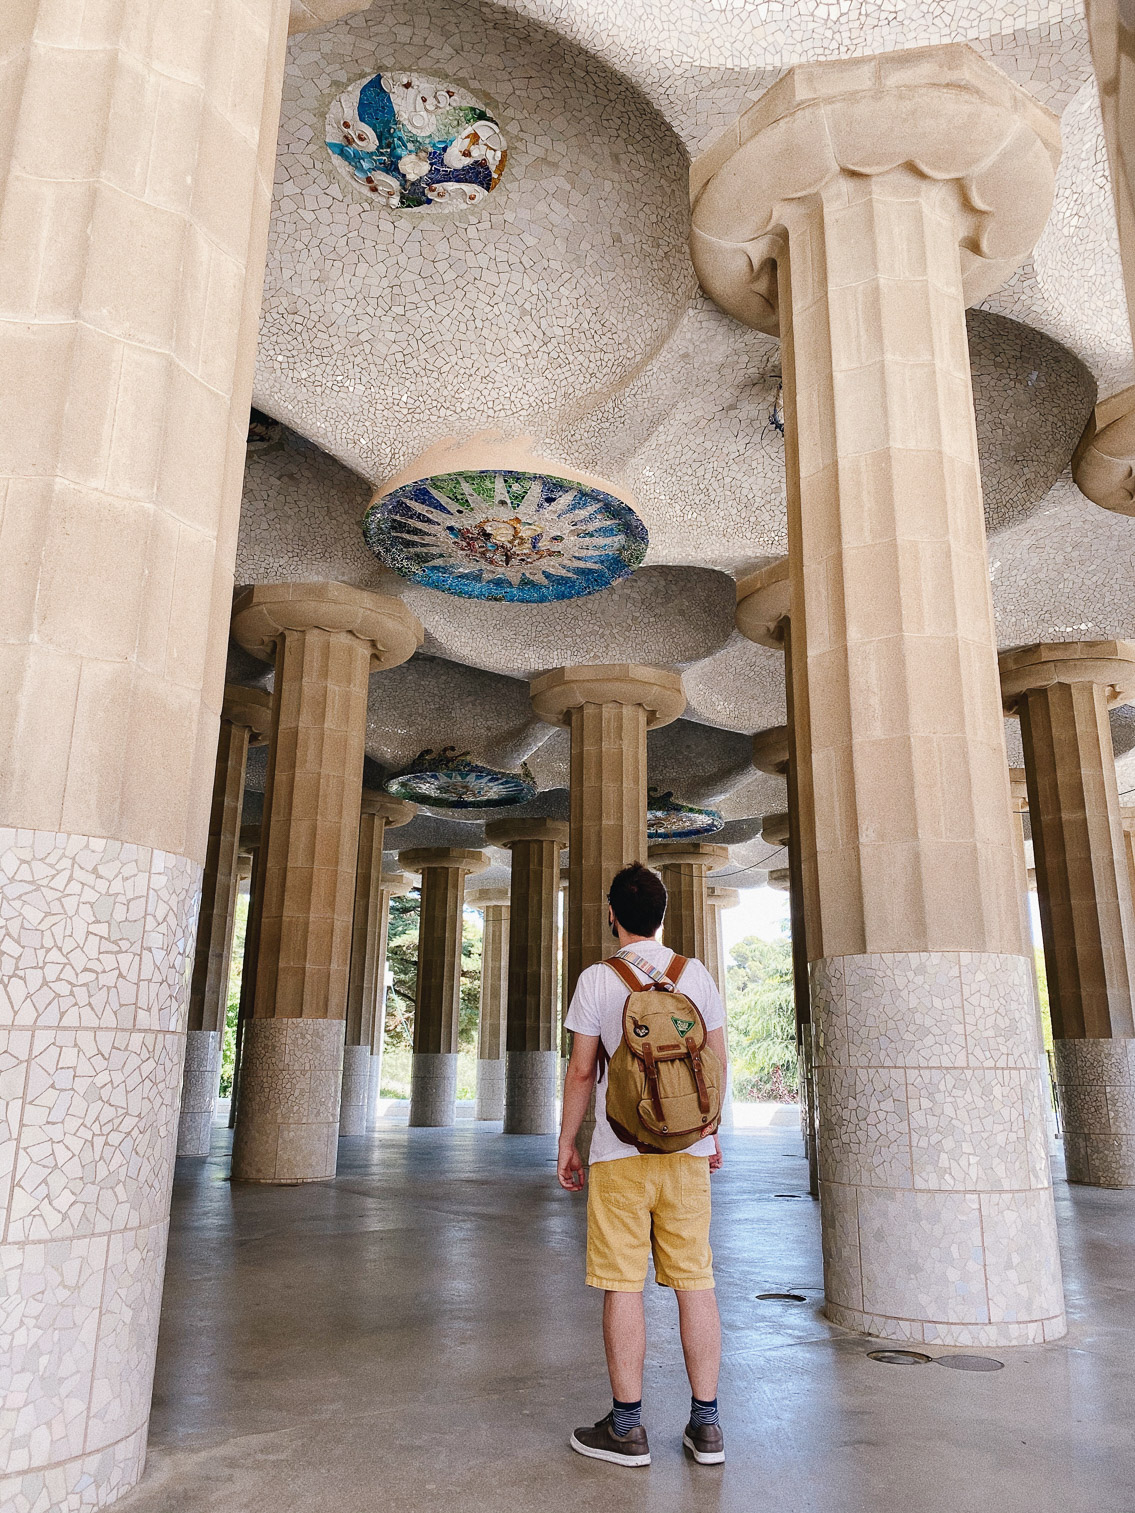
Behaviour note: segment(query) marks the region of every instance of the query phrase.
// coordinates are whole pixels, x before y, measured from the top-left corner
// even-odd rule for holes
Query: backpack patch
[[[680,1036],[683,1040],[695,1028],[695,1021],[679,1019],[675,1016],[671,1016],[671,1021]]]
[[[645,1025],[636,1023],[633,1028],[633,1032],[636,1037],[640,1039],[646,1037],[649,1033],[649,1027]]]

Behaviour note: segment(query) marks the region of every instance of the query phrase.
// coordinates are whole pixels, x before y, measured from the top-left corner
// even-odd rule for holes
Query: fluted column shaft
[[[511,857],[504,1133],[509,1134],[549,1134],[556,1129],[555,1107],[558,1054],[556,1014],[557,916],[561,849],[568,837],[568,827],[560,822],[539,820],[496,821],[486,826],[486,842],[509,849]]]
[[[1068,1177],[1070,1181],[1110,1187],[1135,1186],[1135,1028],[1131,1009],[1135,976],[1135,919],[1107,708],[1122,683],[1135,690],[1135,647],[1125,643],[1056,643],[1003,654],[1000,664],[1008,703],[1020,721]]]
[[[1065,1323],[1026,948],[1022,935],[964,312],[1029,253],[1050,205],[1059,138],[1054,119],[967,48],[949,46],[792,68],[694,168],[693,258],[708,292],[745,322],[780,334],[784,377],[794,738],[820,1126],[820,1184],[828,1316],[847,1327],[906,1340],[1007,1345],[1058,1337]]]
[[[400,853],[400,865],[421,875],[418,960],[414,1026],[410,1126],[444,1126],[454,1123],[462,958],[464,893],[467,875],[485,869],[488,860],[479,852],[440,848],[427,848]]]
[[[509,953],[509,904],[506,894],[501,901],[477,903],[482,910],[483,921],[478,1049],[476,1117],[481,1120],[503,1120],[505,1104],[505,1019],[508,991]]]
[[[190,995],[177,1150],[178,1157],[203,1157],[209,1155],[224,1036],[239,869],[240,839],[246,764],[251,735],[260,738],[267,730],[271,715],[271,696],[256,689],[227,688],[219,732],[209,832]]]
[[[275,660],[273,721],[265,797],[261,865],[263,874],[253,1012],[245,1027],[241,1086],[233,1148],[233,1177],[243,1181],[286,1182],[321,1180],[334,1174],[336,1158],[370,673],[406,660],[421,642],[421,627],[401,602],[339,584],[285,583],[248,589],[234,605],[233,634],[250,652]]]
[[[708,897],[708,873],[728,862],[728,848],[706,844],[682,842],[662,842],[650,845],[649,860],[660,874],[667,891],[667,904],[662,933],[663,942],[679,955],[697,959],[708,966],[716,951],[715,928]]]

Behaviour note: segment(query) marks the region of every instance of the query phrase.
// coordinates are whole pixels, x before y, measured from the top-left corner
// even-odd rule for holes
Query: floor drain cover
[[[868,1352],[868,1358],[885,1364],[910,1365],[929,1363],[934,1359],[930,1356],[919,1352],[897,1349],[893,1350],[879,1350]]]
[[[1003,1367],[1004,1363],[996,1359],[969,1355],[949,1355],[936,1357],[936,1364],[957,1370],[980,1372],[1000,1371]]]
[[[776,1193],[773,1197],[780,1199],[797,1199],[802,1198],[806,1195],[798,1193]]]
[[[802,1294],[791,1292],[767,1292],[755,1295],[757,1300],[767,1301],[778,1300],[798,1302],[802,1302],[806,1301],[806,1297]]]

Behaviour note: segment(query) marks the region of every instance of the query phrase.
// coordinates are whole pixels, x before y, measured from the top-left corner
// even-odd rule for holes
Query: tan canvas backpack
[[[707,1030],[699,1009],[676,986],[688,960],[675,954],[664,975],[642,958],[632,957],[633,965],[620,953],[605,962],[629,989],[623,1012],[623,1035],[609,1063],[606,1115],[617,1138],[645,1153],[678,1153],[717,1130],[720,1118],[725,1077],[720,1060],[707,1045]]]

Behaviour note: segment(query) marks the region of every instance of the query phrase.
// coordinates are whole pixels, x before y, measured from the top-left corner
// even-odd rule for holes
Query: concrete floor
[[[678,1439],[688,1405],[671,1294],[648,1287],[649,1348],[645,1410],[654,1462],[648,1470],[615,1469],[571,1454],[566,1437],[610,1406],[599,1333],[599,1298],[582,1285],[583,1204],[555,1187],[551,1139],[508,1137],[486,1125],[449,1130],[391,1129],[341,1144],[340,1177],[300,1189],[232,1187],[226,1180],[228,1132],[216,1131],[213,1158],[178,1167],[147,1476],[119,1505],[127,1513],[533,1513],[570,1508],[585,1513],[906,1513],[1134,1513],[1135,1461],[1131,1426],[1135,1389],[1135,1194],[1058,1187],[1071,1332],[1063,1344],[1004,1352],[1005,1370],[986,1374],[872,1363],[869,1341],[829,1327],[821,1317],[818,1212],[804,1192],[806,1168],[792,1130],[737,1131],[715,1186],[715,1250],[727,1348],[721,1395],[730,1461],[722,1468],[698,1468],[684,1458]],[[804,1304],[756,1302],[754,1293],[791,1288],[807,1293]]]

